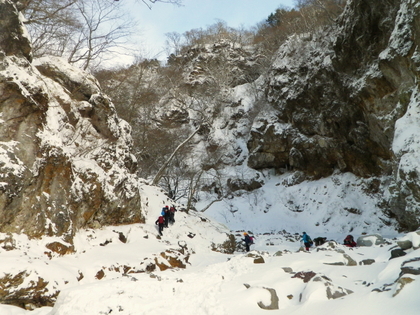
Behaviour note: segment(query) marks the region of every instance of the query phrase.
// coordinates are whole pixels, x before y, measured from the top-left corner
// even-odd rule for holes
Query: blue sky
[[[130,5],[129,10],[131,15],[138,20],[141,33],[139,40],[140,53],[145,57],[150,58],[155,57],[164,50],[165,38],[165,33],[176,32],[181,34],[192,29],[204,28],[221,20],[225,21],[230,27],[240,27],[249,28],[266,19],[270,13],[274,12],[279,6],[293,7],[295,0],[183,0],[183,6],[179,7],[171,4],[155,3],[150,11],[140,0],[134,4]]]

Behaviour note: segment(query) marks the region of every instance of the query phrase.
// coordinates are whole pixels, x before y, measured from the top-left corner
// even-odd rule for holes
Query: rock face
[[[68,242],[79,227],[138,222],[143,222],[140,206],[140,198],[135,177],[136,161],[130,152],[132,144],[130,126],[116,115],[114,106],[107,96],[103,94],[95,78],[67,64],[59,59],[44,59],[31,63],[30,45],[26,37],[24,28],[15,5],[10,0],[0,0],[0,9],[0,165],[0,232],[23,232],[32,237],[38,237],[44,234],[62,236]]]
[[[263,86],[270,107],[255,118],[248,142],[249,156],[248,165],[255,169],[273,168],[280,171],[293,170],[303,172],[310,180],[330,176],[334,171],[349,172],[361,177],[382,176],[388,186],[381,186],[391,196],[384,198],[384,210],[396,217],[403,229],[414,230],[420,225],[418,204],[420,200],[419,171],[409,162],[417,159],[415,128],[413,121],[413,135],[407,136],[400,130],[410,122],[409,118],[419,102],[419,93],[416,85],[419,77],[420,7],[412,1],[396,0],[381,2],[358,0],[350,1],[335,26],[326,31],[292,38],[281,47]]]
[[[308,37],[293,38],[281,48],[267,81],[268,86],[267,97],[276,113],[277,122],[259,122],[259,127],[254,129],[248,146],[252,154],[251,164],[256,168],[269,166],[278,169],[288,167],[302,171],[316,178],[330,175],[334,170],[349,171],[359,176],[373,176],[390,170],[387,162],[391,160],[392,154],[390,150],[393,132],[392,124],[396,121],[384,121],[384,116],[392,114],[395,119],[400,113],[394,112],[400,95],[414,86],[414,74],[398,78],[390,76],[385,67],[391,67],[392,61],[384,60],[381,54],[386,48],[395,25],[389,21],[396,21],[396,15],[402,1],[391,1],[386,4],[374,4],[367,1],[351,1],[339,22],[340,27]],[[408,64],[398,72],[407,71],[412,65]],[[375,64],[376,73],[372,74],[372,63]],[[403,56],[409,60],[411,56]],[[402,87],[401,80],[405,81]]]
[[[18,2],[17,0],[12,1],[2,0],[0,2],[0,27],[1,31],[0,36],[0,46],[3,53],[7,55],[15,55],[24,57],[30,61],[32,60],[31,44],[23,25],[21,22],[21,18],[20,14],[18,10],[15,6]]]

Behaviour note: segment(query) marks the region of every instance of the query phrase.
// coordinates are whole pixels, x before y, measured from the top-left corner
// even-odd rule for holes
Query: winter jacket
[[[165,220],[163,216],[158,216],[160,217],[156,220],[155,224],[164,224]]]
[[[302,241],[305,243],[309,243],[310,242],[310,238],[305,232],[302,236]]]
[[[244,239],[242,240],[247,244],[251,244],[252,242],[252,241],[249,235],[246,235]]]

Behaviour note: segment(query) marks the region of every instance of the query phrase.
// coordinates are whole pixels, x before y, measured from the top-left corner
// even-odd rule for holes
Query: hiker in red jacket
[[[356,247],[357,245],[355,241],[354,240],[352,235],[347,235],[345,239],[344,240],[343,244],[349,247]]]
[[[165,226],[165,219],[162,215],[156,220],[155,224],[158,225],[159,233],[162,237],[163,236],[162,232]]]
[[[175,212],[177,211],[175,207],[175,206],[172,205],[169,210],[170,216],[169,215],[169,220],[171,224],[175,223],[175,218],[174,220]]]

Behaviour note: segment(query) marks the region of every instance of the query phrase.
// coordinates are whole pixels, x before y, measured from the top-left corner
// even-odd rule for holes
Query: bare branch
[[[166,162],[164,163],[155,176],[152,182],[152,185],[157,185],[162,177],[164,172],[172,160],[175,156],[178,151],[192,139],[195,134],[197,134],[200,129],[200,127],[198,127],[189,137],[180,144],[178,146],[173,152]]]

